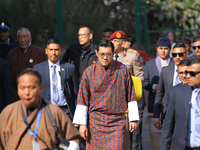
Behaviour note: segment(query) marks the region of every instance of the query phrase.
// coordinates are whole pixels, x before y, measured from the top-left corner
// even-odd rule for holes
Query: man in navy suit
[[[49,60],[33,66],[35,69],[39,71],[42,77],[42,83],[44,86],[43,91],[41,95],[44,100],[49,100],[50,103],[56,104],[71,118],[69,119],[73,119],[74,111],[75,111],[78,88],[78,81],[74,65],[69,63],[64,62],[59,60],[61,53],[62,53],[60,41],[57,39],[53,38],[48,40],[47,44],[47,48],[45,50]]]
[[[181,60],[183,60],[187,58],[187,51],[184,43],[178,43],[173,47],[172,56],[174,61],[172,63],[171,62],[169,66],[162,68],[161,74],[159,79],[158,88],[156,94],[154,108],[154,116],[153,114],[154,120],[154,125],[157,129],[161,129],[160,121],[159,118],[161,114],[161,124],[163,122],[166,110],[167,98],[167,92],[169,88],[178,84],[182,82],[179,80],[178,71],[178,64],[179,64]]]
[[[185,72],[188,83],[189,84],[180,84],[174,87],[173,93],[171,93],[167,111],[161,135],[161,150],[169,150],[170,148],[173,150],[199,150],[200,148],[200,128],[199,130],[200,124],[200,58],[198,57],[194,57],[196,58],[191,59],[189,63]]]
[[[13,88],[11,81],[11,74],[9,66],[9,63],[5,60],[1,58],[0,59],[0,114],[2,110],[9,104],[15,101],[14,95]]]

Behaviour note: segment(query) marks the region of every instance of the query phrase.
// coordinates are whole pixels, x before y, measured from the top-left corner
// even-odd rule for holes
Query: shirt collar
[[[51,63],[48,59],[49,67],[52,68],[54,64],[55,65],[58,67],[60,67],[60,60],[55,64]]]
[[[2,43],[1,41],[0,44],[1,45],[6,45],[6,44],[9,45],[10,45],[10,38],[8,38],[5,44]]]
[[[31,44],[31,41],[28,46],[25,50],[24,53],[27,51]]]

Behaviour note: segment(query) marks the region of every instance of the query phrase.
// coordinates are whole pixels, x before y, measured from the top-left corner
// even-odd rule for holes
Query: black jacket
[[[98,59],[95,52],[96,48],[96,46],[92,43],[91,42],[90,47],[87,53],[81,56],[81,45],[78,43],[72,43],[74,44],[70,44],[63,57],[63,61],[69,62],[75,65],[76,70],[79,81],[79,83],[80,83],[83,72],[87,67],[96,62],[97,62]]]

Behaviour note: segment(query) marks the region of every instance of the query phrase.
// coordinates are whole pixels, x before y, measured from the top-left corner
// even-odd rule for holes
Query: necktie
[[[53,65],[52,78],[53,93],[52,96],[53,94],[53,101],[56,105],[57,104],[59,100],[58,91],[58,85],[57,78],[56,69],[56,65]]]
[[[116,61],[119,56],[118,54],[115,54],[115,59]]]
[[[199,145],[200,141],[200,89],[196,89],[197,91],[196,101],[196,105],[194,106],[195,108],[195,122],[196,120],[195,129],[195,142],[199,147],[200,143]]]

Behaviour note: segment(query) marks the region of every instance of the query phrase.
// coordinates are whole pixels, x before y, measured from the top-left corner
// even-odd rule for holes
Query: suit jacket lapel
[[[170,83],[172,87],[173,85],[174,72],[175,73],[174,71],[175,65],[174,63],[170,65],[169,66],[169,76],[167,77],[172,77],[167,79],[169,79],[169,83]]]
[[[60,62],[60,73],[61,83],[62,91],[64,91],[64,86],[65,80],[64,82],[65,78],[65,66],[63,62],[61,60]]]
[[[152,62],[154,62],[153,66],[150,68],[154,69],[153,68],[156,70],[152,72],[154,73],[156,72],[156,73],[159,77],[159,73],[156,63],[156,59]]]
[[[191,99],[192,91],[192,87],[187,86],[189,87],[187,89],[186,87],[183,91],[183,93],[187,93],[182,96],[185,98],[183,98],[185,106],[185,113],[186,119],[189,119],[190,110],[191,104]]]
[[[45,64],[44,63],[43,72],[44,70],[43,74],[44,76],[47,75],[47,77],[45,77],[42,79],[46,81],[44,82],[46,86],[46,87],[48,90],[48,94],[50,94],[50,76],[49,72],[50,74],[49,68],[49,64],[47,60]],[[50,96],[49,95],[49,97],[50,97]]]

